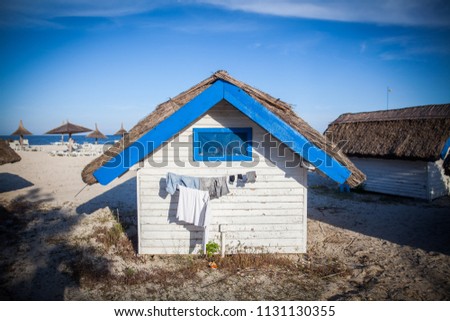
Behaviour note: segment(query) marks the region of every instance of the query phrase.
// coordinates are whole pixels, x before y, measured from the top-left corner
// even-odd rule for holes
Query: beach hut
[[[450,162],[448,152],[450,141],[450,104],[440,104],[381,111],[342,114],[330,124],[324,134],[332,141],[342,146],[342,150],[352,161],[356,166],[366,174],[367,179],[363,186],[365,190],[375,192],[430,200],[449,194],[449,171],[445,174]]]
[[[137,178],[138,226],[138,252],[145,254],[180,254],[195,253],[205,247],[206,240],[218,243],[223,252],[232,253],[238,251],[257,252],[300,253],[306,251],[307,229],[307,168],[319,171],[340,183],[346,183],[354,187],[364,181],[364,176],[344,155],[340,153],[318,132],[312,128],[294,112],[290,105],[231,77],[226,71],[219,71],[188,90],[161,104],[148,116],[131,129],[128,142],[121,141],[85,167],[81,178],[88,184],[100,183],[105,185],[120,176],[132,166],[140,162]],[[187,204],[191,199],[187,189],[195,196],[201,210],[199,224],[185,224]],[[198,178],[202,182],[210,180],[214,181],[212,194],[203,197],[202,191],[184,187],[196,183]],[[183,176],[177,191],[173,181]]]
[[[21,157],[9,146],[8,142],[4,140],[0,140],[0,165],[8,164],[9,163],[13,163],[17,162],[21,160]]]

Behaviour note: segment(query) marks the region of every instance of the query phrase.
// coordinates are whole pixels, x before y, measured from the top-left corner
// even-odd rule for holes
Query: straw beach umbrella
[[[23,142],[23,136],[28,135],[32,135],[32,133],[26,129],[24,128],[22,120],[20,120],[18,129],[10,135],[15,136],[15,135],[20,136],[20,144],[22,148]]]
[[[108,137],[106,136],[98,130],[98,127],[96,122],[95,126],[95,130],[91,133],[86,136],[87,137],[91,138],[95,138],[95,144],[99,143],[98,142],[98,139],[105,139]]]
[[[117,135],[124,136],[126,133],[127,135],[127,131],[123,128],[123,123],[121,123],[121,128],[113,135],[115,135],[119,136]]]
[[[81,126],[73,124],[68,121],[62,125],[47,132],[45,133],[48,134],[63,134],[61,135],[68,134],[71,139],[71,135],[77,133],[89,132],[92,131],[91,129]]]
[[[0,140],[0,165],[17,162],[21,160],[21,158],[9,145],[6,141],[2,140]]]
[[[91,129],[81,126],[73,124],[68,121],[66,123],[62,125],[47,132],[45,133],[48,134],[62,134],[60,135],[68,134],[69,136],[69,150],[71,153],[72,149],[72,137],[71,139],[72,134],[77,133],[89,132],[92,131]]]

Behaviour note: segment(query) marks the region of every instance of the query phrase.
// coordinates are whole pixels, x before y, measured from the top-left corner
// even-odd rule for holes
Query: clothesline
[[[166,179],[166,191],[172,195],[175,193],[177,184],[190,188],[204,190],[209,190],[211,198],[218,198],[229,193],[229,191],[227,183],[234,184],[235,182],[241,186],[247,183],[255,183],[257,176],[255,171],[250,171],[245,174],[236,174],[217,177],[211,176],[198,177],[183,175],[178,175],[174,173],[168,172]]]

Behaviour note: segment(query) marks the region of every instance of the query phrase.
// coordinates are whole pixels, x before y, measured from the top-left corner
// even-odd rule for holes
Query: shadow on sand
[[[450,210],[450,197],[441,198],[431,203],[424,201],[400,197],[371,193],[340,193],[338,190],[320,186],[309,190],[308,218],[329,224],[334,226],[381,239],[401,245],[414,247],[430,252],[438,252],[450,255]]]
[[[107,207],[113,212],[118,222],[120,222],[124,228],[126,234],[131,241],[136,253],[137,251],[137,202],[136,177],[132,177],[121,184],[108,190],[96,197],[80,205],[76,209],[77,214],[91,214],[100,209]]]
[[[49,301],[64,300],[71,289],[78,289],[80,285],[80,276],[77,272],[76,266],[80,261],[83,251],[95,253],[95,248],[76,246],[69,242],[67,235],[81,220],[82,216],[58,207],[49,208],[46,202],[53,201],[49,194],[44,194],[38,189],[33,189],[26,194],[18,197],[8,204],[0,204],[0,242],[2,246],[0,250],[0,300],[44,300]],[[102,256],[96,256],[95,260],[96,264],[108,266],[110,262]]]
[[[119,209],[120,212],[136,212],[137,205],[136,182],[136,177],[133,177],[119,185],[106,191],[100,195],[80,205],[76,209],[77,214],[90,214],[101,208],[108,207],[113,210]]]
[[[8,173],[0,173],[0,193],[13,191],[21,189],[28,187],[35,185],[34,184],[20,176],[14,174]]]
[[[64,300],[64,292],[67,286],[75,283],[60,270],[60,255],[72,256],[74,252],[65,244],[55,244],[54,248],[48,252],[42,250],[42,243],[50,236],[49,231],[56,229],[63,234],[70,229],[74,222],[58,220],[58,209],[44,211],[38,208],[42,204],[53,199],[48,194],[43,195],[39,189],[32,189],[26,194],[16,198],[8,205],[0,205],[0,240],[2,247],[0,254],[0,300]],[[32,200],[39,199],[39,201]]]

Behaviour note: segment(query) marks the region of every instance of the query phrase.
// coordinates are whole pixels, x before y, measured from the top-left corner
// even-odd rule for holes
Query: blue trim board
[[[100,184],[106,185],[130,169],[129,168],[144,158],[184,128],[197,119],[197,118],[223,99],[223,82],[216,82],[174,113],[138,139],[132,144],[116,156],[107,162],[93,173],[94,176]]]
[[[341,184],[345,182],[352,173],[324,151],[319,148],[250,96],[238,87],[219,79],[209,87],[173,114],[142,136],[132,144],[93,173],[98,182],[104,186],[124,173],[132,166],[148,155],[198,118],[223,99],[227,100],[231,104],[275,137],[282,142],[291,142],[290,149],[291,149],[332,179]]]
[[[270,133],[276,138],[282,142],[290,142],[289,148],[298,154],[335,181],[341,184],[347,180],[351,173],[347,168],[343,166],[325,152],[314,145],[303,136],[242,90],[232,84],[224,83],[224,99],[242,112]]]
[[[450,147],[450,137],[449,137],[446,142],[443,149],[442,150],[440,155],[442,159],[444,159]]]

